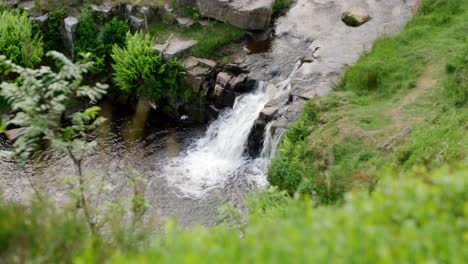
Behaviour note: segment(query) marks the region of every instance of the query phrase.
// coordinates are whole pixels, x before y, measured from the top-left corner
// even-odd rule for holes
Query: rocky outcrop
[[[188,57],[183,63],[187,73],[186,78],[187,83],[191,86],[192,90],[196,93],[203,91],[204,95],[206,96],[208,92],[206,88],[205,90],[204,84],[208,81],[210,76],[213,72],[217,64],[217,63],[211,60],[200,58],[192,57]]]
[[[247,74],[241,73],[237,75],[231,72],[220,72],[217,76],[216,83],[213,94],[216,107],[221,108],[227,107],[231,107],[234,105],[235,99],[239,94],[251,91],[255,86],[257,82],[256,80],[249,79]]]
[[[270,23],[273,8],[274,0],[197,0],[196,5],[203,16],[212,18],[229,23],[243,29],[250,30],[263,30],[267,28]]]
[[[76,32],[79,21],[76,17],[68,16],[70,17],[68,17],[64,19],[65,37],[67,49],[70,51],[70,54],[73,59],[74,55],[74,44],[76,37]]]
[[[369,21],[371,18],[368,12],[363,8],[357,7],[353,7],[347,11],[342,14],[342,21],[349,26],[353,27],[357,27]]]

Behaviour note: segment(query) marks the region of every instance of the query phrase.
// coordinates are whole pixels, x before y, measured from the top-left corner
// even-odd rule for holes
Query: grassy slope
[[[317,99],[308,105],[301,120],[292,126],[270,168],[269,178],[272,183],[292,193],[299,191],[312,194],[321,202],[333,202],[340,198],[345,190],[357,186],[374,187],[376,182],[375,171],[387,166],[405,170],[417,164],[424,163],[432,168],[448,162],[466,159],[468,139],[466,124],[468,120],[467,101],[468,55],[468,1],[440,1],[432,0],[423,2],[418,16],[408,24],[402,33],[394,37],[385,37],[377,41],[372,51],[346,72],[343,82],[337,91],[324,98]],[[384,149],[380,147],[408,127],[412,128],[411,134],[396,141],[392,149]]]

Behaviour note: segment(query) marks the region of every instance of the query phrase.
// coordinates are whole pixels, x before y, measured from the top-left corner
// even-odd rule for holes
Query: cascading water
[[[216,121],[210,125],[205,135],[194,143],[183,155],[169,160],[162,173],[171,184],[179,188],[183,195],[191,197],[202,197],[205,192],[216,187],[222,187],[228,178],[242,167],[244,171],[248,171],[246,177],[260,185],[266,184],[265,174],[269,161],[274,154],[284,131],[277,131],[273,135],[270,131],[271,124],[268,125],[265,134],[265,141],[261,156],[253,161],[245,154],[247,140],[254,123],[267,102],[288,92],[290,88],[290,78],[275,85],[271,84],[267,85],[263,82],[259,82],[256,89],[253,93],[242,95],[237,98],[233,107],[223,112]],[[291,76],[300,67],[299,62]]]

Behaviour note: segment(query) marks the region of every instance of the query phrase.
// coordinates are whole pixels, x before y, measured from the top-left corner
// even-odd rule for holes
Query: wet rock
[[[13,142],[17,140],[20,137],[26,133],[29,128],[30,127],[21,127],[23,128],[18,128],[9,130],[5,132],[5,134],[8,139],[9,140]]]
[[[134,8],[132,5],[128,4],[126,4],[125,7],[125,13],[126,17],[130,19],[131,16],[133,12]]]
[[[44,15],[31,18],[31,20],[39,24],[41,28],[42,27],[46,27],[47,22],[49,18],[49,15],[47,14]]]
[[[177,3],[182,6],[194,6],[196,4],[196,0],[177,0]]]
[[[255,87],[257,83],[257,81],[248,78],[248,74],[243,73],[231,79],[229,83],[229,86],[234,92],[239,93],[244,93],[252,91]]]
[[[207,111],[207,113],[209,117],[211,120],[215,120],[217,119],[219,115],[221,110],[214,105],[209,105]]]
[[[105,19],[106,20],[111,20],[113,15],[113,7],[107,2],[106,2],[101,5],[98,6],[93,4],[91,7],[97,17],[101,17]]]
[[[206,59],[193,57],[188,57],[190,58],[185,59],[183,63],[185,68],[187,72],[186,79],[187,83],[189,83],[193,90],[193,91],[197,93],[201,91],[202,85],[213,71],[217,64],[214,61]]]
[[[141,16],[142,17],[147,21],[151,20],[155,14],[155,13],[152,8],[145,6],[140,6],[142,7],[137,7],[136,10],[137,15]]]
[[[357,27],[369,21],[371,18],[367,11],[367,10],[364,9],[359,7],[354,7],[346,11],[342,14],[342,21],[347,25],[353,27]]]
[[[176,20],[179,25],[183,27],[191,27],[194,23],[195,25],[195,21],[193,19],[184,17],[176,17]]]
[[[143,18],[139,18],[135,16],[131,15],[129,19],[130,23],[130,27],[133,31],[137,31],[141,29],[145,26],[145,20]]]
[[[28,12],[34,9],[35,5],[35,2],[33,1],[26,1],[28,2],[24,2],[22,5],[23,10],[28,11]]]
[[[77,18],[75,17],[70,16],[64,19],[65,37],[66,46],[72,58],[74,57],[74,44],[76,36],[76,30],[79,22]]]
[[[250,133],[249,136],[247,144],[248,144],[248,151],[250,156],[254,158],[259,156],[261,152],[263,146],[265,135],[265,129],[267,124],[268,123],[263,120],[260,119],[256,120]]]
[[[222,0],[198,0],[196,5],[202,15],[208,17],[232,24],[240,28],[248,30],[263,30],[267,28],[270,23],[273,8],[274,0],[228,0],[230,1]]]
[[[219,74],[218,72],[216,83],[222,87],[226,89],[226,88],[230,88],[229,85],[230,81],[235,77],[230,74],[231,73],[224,72],[220,72]]]
[[[216,84],[213,95],[215,104],[216,107],[221,108],[229,107],[233,107],[235,101],[236,95],[232,90],[227,89],[224,87],[218,84]]]
[[[249,73],[249,71],[247,65],[243,64],[238,64],[230,63],[232,64],[228,64],[224,67],[226,71],[231,73],[235,75],[239,75],[245,73]]]
[[[182,39],[177,37],[171,36],[165,44],[157,44],[153,47],[157,52],[161,53],[165,59],[171,59],[171,58],[179,56],[190,49],[195,45],[197,44],[197,40],[187,39]]]

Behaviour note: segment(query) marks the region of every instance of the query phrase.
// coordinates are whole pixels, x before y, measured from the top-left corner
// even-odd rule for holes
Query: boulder
[[[342,21],[347,25],[353,27],[357,27],[369,21],[371,18],[367,11],[364,9],[359,7],[355,7],[345,11],[342,15]]]
[[[217,64],[214,61],[206,59],[193,57],[188,57],[183,63],[186,70],[187,71],[186,78],[187,83],[192,87],[193,91],[197,93],[200,92],[202,85],[213,71]]]
[[[143,18],[147,21],[151,20],[155,14],[155,13],[152,8],[151,8],[147,6],[136,7],[136,12],[138,16]]]
[[[130,18],[132,15],[134,8],[132,5],[128,4],[126,4],[125,7],[125,13],[126,17],[130,19]]]
[[[104,18],[106,20],[111,20],[113,15],[113,6],[106,2],[98,6],[94,4],[91,5],[91,7],[94,12],[94,13],[96,16]]]
[[[174,57],[176,57],[182,54],[190,49],[195,45],[197,44],[197,41],[192,39],[182,39],[177,37],[171,36],[165,44],[157,44],[153,47],[157,52],[161,53],[165,59],[170,59]]]
[[[133,31],[137,31],[141,29],[145,26],[145,20],[142,18],[141,18],[131,15],[129,19],[130,23],[130,27]]]
[[[183,27],[190,27],[195,24],[195,21],[193,19],[184,17],[176,17],[176,20],[179,25]]]
[[[76,36],[76,30],[79,22],[77,18],[76,17],[68,16],[68,17],[64,19],[65,37],[66,42],[66,46],[72,58],[74,57],[74,44]]]
[[[265,136],[265,129],[268,123],[263,120],[259,119],[257,120],[256,120],[251,131],[249,135],[247,145],[248,143],[248,149],[249,155],[253,158],[255,158],[259,156],[262,150],[264,142]]]
[[[28,11],[28,12],[34,9],[35,5],[35,2],[33,1],[27,1],[23,3],[22,6],[22,7],[24,11]]]
[[[20,137],[26,133],[29,128],[30,127],[21,127],[23,128],[18,128],[9,130],[5,132],[5,134],[8,139],[9,140],[13,142],[17,140]]]
[[[42,27],[46,27],[47,22],[49,18],[49,15],[47,14],[44,15],[31,18],[31,20],[37,23]]]
[[[275,0],[197,0],[196,5],[202,15],[208,17],[232,24],[233,25],[246,30],[264,30],[269,26],[271,19],[273,7]]]

